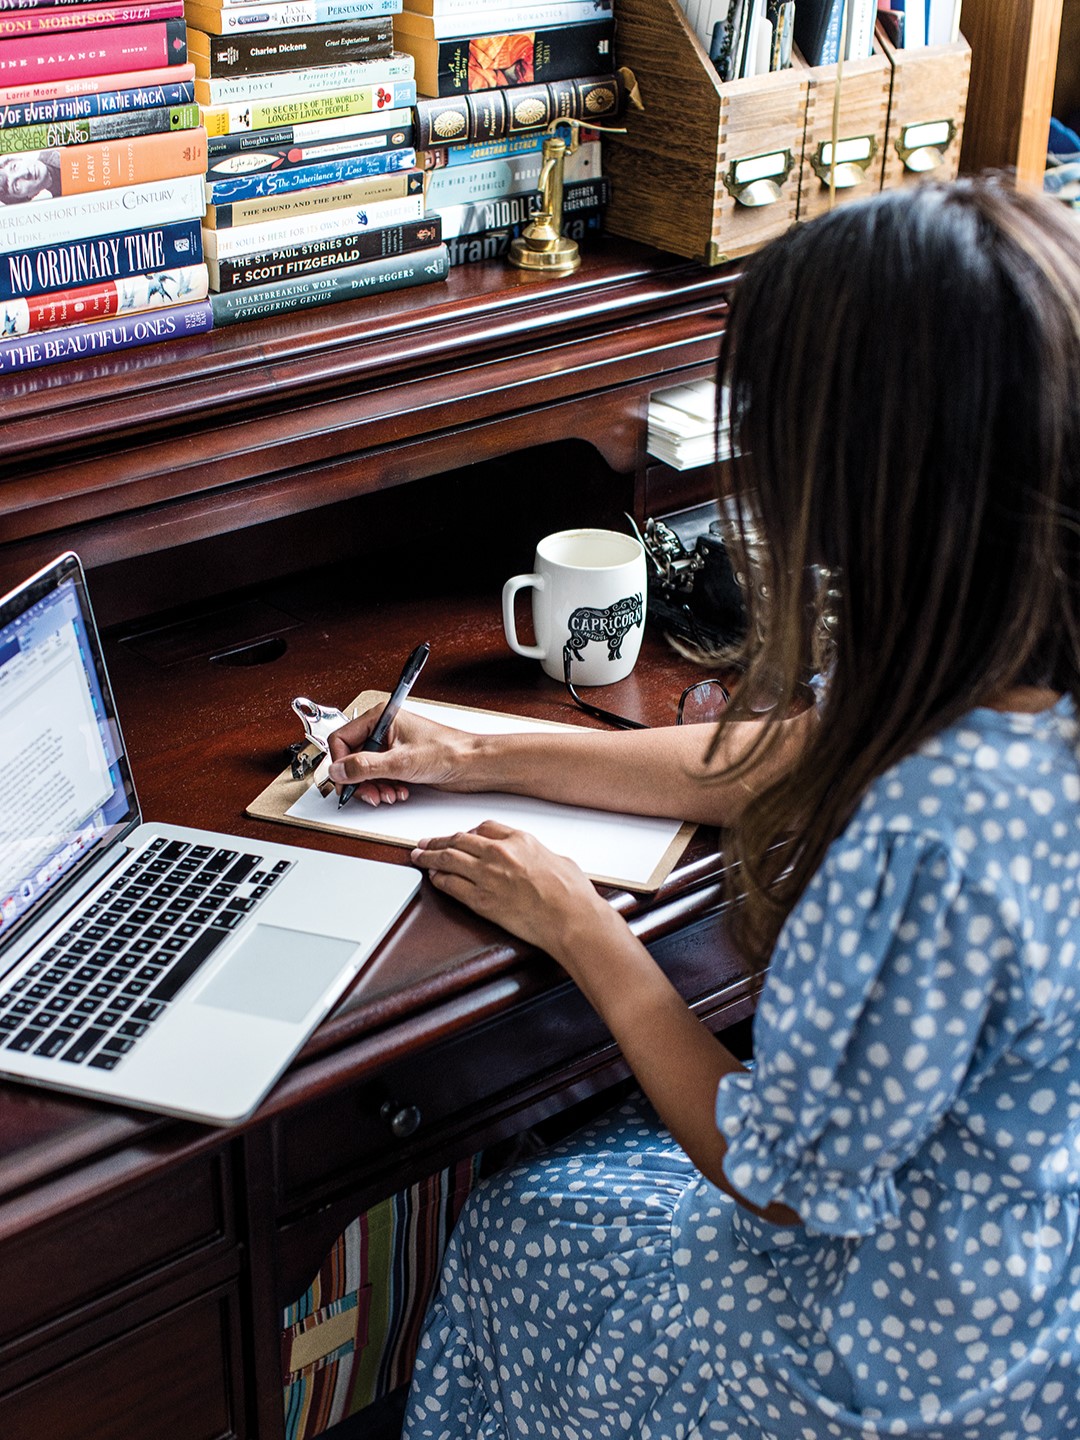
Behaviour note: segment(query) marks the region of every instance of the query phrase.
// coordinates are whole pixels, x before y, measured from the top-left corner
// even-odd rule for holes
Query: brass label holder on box
[[[579,147],[579,133],[582,127],[607,133],[627,133],[623,127],[601,127],[571,118],[558,118],[547,127],[542,152],[542,163],[538,184],[541,194],[541,207],[525,227],[521,235],[511,243],[508,259],[510,264],[523,269],[543,272],[552,276],[568,275],[580,266],[580,251],[576,242],[562,235],[562,216],[565,158]],[[563,124],[572,128],[569,143],[554,132]]]
[[[834,185],[836,189],[851,189],[864,182],[878,148],[876,136],[869,134],[837,140],[835,144],[835,166],[833,160],[834,145],[832,141],[822,141],[810,159],[812,169],[823,185]]]
[[[794,158],[789,147],[765,154],[741,158],[734,161],[722,177],[725,188],[738,204],[752,208],[773,204],[782,198],[782,187],[789,177],[794,164]]]
[[[946,152],[956,136],[958,127],[953,118],[936,121],[924,121],[910,124],[904,127],[896,141],[896,150],[906,170],[915,173],[927,173],[941,166],[944,162]]]

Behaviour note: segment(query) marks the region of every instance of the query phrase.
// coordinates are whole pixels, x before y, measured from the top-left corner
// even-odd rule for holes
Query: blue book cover
[[[92,323],[37,332],[13,340],[0,340],[0,375],[181,337],[211,329],[214,322],[213,310],[209,300],[169,308],[116,317]]]
[[[0,256],[0,299],[26,298],[98,283],[201,263],[202,258],[201,221],[196,219],[168,225],[120,232],[22,250]]]
[[[194,81],[185,81],[106,92],[18,104],[0,105],[0,129],[73,120],[123,112],[170,107],[194,102]]]
[[[207,203],[217,205],[270,196],[410,169],[415,165],[415,152],[411,147],[343,158],[319,164],[213,181],[206,185]]]

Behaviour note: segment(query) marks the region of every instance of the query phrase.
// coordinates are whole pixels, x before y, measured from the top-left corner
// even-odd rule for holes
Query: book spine
[[[435,147],[419,152],[418,163],[425,169],[454,168],[459,166],[506,158],[516,155],[542,151],[544,135],[531,133],[495,141],[484,141]]]
[[[421,149],[457,142],[499,140],[509,135],[541,131],[557,119],[599,119],[617,112],[621,99],[621,83],[616,75],[602,74],[539,85],[476,92],[447,99],[419,98],[415,107],[415,144]]]
[[[75,288],[104,280],[122,280],[144,273],[187,267],[199,263],[202,247],[199,219],[138,230],[116,232],[85,240],[75,240],[4,254],[0,260],[0,299],[22,298]]]
[[[846,60],[858,60],[868,58],[872,52],[874,26],[876,18],[876,0],[848,0],[851,11],[848,27],[848,42],[845,54]]]
[[[32,299],[10,299],[0,303],[0,335],[14,336],[86,322],[119,314],[129,314],[206,299],[209,287],[208,270],[203,263],[179,269],[135,276],[119,281],[103,281],[95,285],[56,292]]]
[[[199,125],[199,110],[196,104],[185,105],[34,125],[10,129],[0,129],[0,155],[86,144],[135,136],[189,130]]]
[[[200,77],[195,80],[195,98],[206,107],[235,104],[239,110],[249,105],[292,102],[346,90],[373,87],[381,90],[402,83],[413,84],[413,58],[395,54],[385,59],[267,74],[206,79]],[[392,99],[372,108],[399,108]],[[253,124],[247,128],[264,128]],[[415,85],[411,92],[415,99]]]
[[[414,105],[416,98],[415,82],[409,81],[393,81],[385,84],[365,85],[318,95],[299,94],[276,101],[203,107],[203,121],[209,136],[256,130],[337,117],[350,114],[362,114]]]
[[[274,249],[237,258],[207,262],[210,282],[215,291],[224,292],[332,269],[342,268],[372,260],[435,246],[441,243],[441,224],[437,216],[416,221]]]
[[[444,239],[448,241],[457,236],[505,228],[526,221],[540,209],[541,191],[533,190],[519,195],[498,197],[471,204],[448,207],[441,212]],[[609,182],[598,176],[592,180],[565,185],[563,199],[564,216],[586,209],[606,204],[610,191]]]
[[[211,296],[215,326],[309,308],[444,279],[449,271],[446,247],[441,246],[374,261],[343,269]]]
[[[393,33],[389,19],[288,30],[220,36],[193,29],[188,32],[189,53],[201,79],[236,75],[388,59],[393,51]]]
[[[613,8],[612,0],[550,0],[546,3],[533,3],[511,8],[499,5],[488,11],[476,0],[469,11],[445,12],[441,7],[430,15],[420,16],[409,7],[395,23],[395,27],[403,31],[434,38],[454,38],[482,33],[515,32],[585,23],[611,18]]]
[[[0,82],[8,78],[25,80],[38,76],[64,79],[120,71],[184,63],[186,59],[186,28],[183,20],[175,19],[153,23],[110,27],[94,32],[88,41],[61,36],[35,37],[0,40]]]
[[[61,80],[0,87],[0,112],[16,105],[44,103],[61,99],[90,97],[193,82],[195,77],[194,65],[181,64],[128,72],[87,76]],[[163,103],[184,103],[195,97],[192,93]]]
[[[205,228],[202,233],[203,251],[206,260],[232,258],[289,245],[314,241],[424,218],[423,196],[416,195],[397,200],[389,200],[362,206],[344,206],[311,215],[302,215],[288,220],[230,228],[222,231]]]
[[[338,161],[378,156],[405,149],[410,156],[416,156],[410,145],[411,131],[410,127],[405,130],[362,136],[355,136],[308,146],[285,145],[271,146],[242,153],[231,153],[211,159],[208,163],[207,182],[214,182],[243,177],[265,176],[269,172],[283,173]],[[385,165],[386,172],[409,165],[411,161]]]
[[[206,139],[204,130],[197,128],[174,133],[131,136],[115,140],[27,152],[20,156],[20,164],[27,169],[22,185],[38,188],[35,194],[12,192],[10,180],[0,185],[0,202],[8,206],[26,201],[33,204],[60,196],[76,196],[190,175],[204,175],[206,166]]]
[[[817,64],[828,65],[836,64],[840,57],[843,34],[843,21],[845,5],[851,3],[851,0],[833,0],[822,43],[821,52]]]
[[[365,148],[369,139],[374,142],[370,148],[378,149],[400,144],[412,145],[411,110],[405,109],[358,116],[345,116],[335,119],[253,132],[211,137],[208,141],[208,155],[211,160],[250,153],[260,156],[271,153],[280,147],[286,150],[292,147],[351,139],[357,143],[357,149]],[[383,140],[383,135],[404,136],[402,140]]]
[[[126,228],[149,228],[202,217],[205,204],[202,175],[197,174],[73,196],[64,196],[18,205],[0,206],[0,256],[23,250],[104,235]]]
[[[86,0],[0,0],[0,13],[26,10],[81,8],[85,5]]]
[[[95,7],[85,5],[75,9],[48,8],[17,13],[0,13],[0,39],[28,36],[41,36],[60,32],[150,22],[184,17],[183,0],[153,0],[153,4]]]
[[[443,168],[428,173],[426,192],[429,209],[438,210],[497,197],[520,194],[537,188],[543,160],[542,151],[533,150],[526,153],[454,168]],[[599,141],[591,141],[565,156],[564,181],[569,183],[586,179],[598,174],[601,161]]]
[[[213,310],[208,299],[199,302],[92,323],[73,326],[13,340],[0,340],[0,374],[8,373],[172,339],[209,330],[214,324]]]
[[[288,169],[275,169],[263,174],[217,179],[206,184],[207,203],[220,207],[237,202],[264,198],[372,177],[396,176],[399,172],[412,171],[413,176],[403,193],[418,193],[422,191],[422,175],[415,167],[415,152],[410,148],[383,151],[375,154],[355,155]]]
[[[613,20],[509,34],[484,34],[444,40],[429,40],[399,32],[394,36],[398,48],[413,55],[417,63],[417,81],[422,93],[441,97],[495,88],[561,80],[612,69]]]
[[[421,171],[410,171],[324,185],[283,194],[209,205],[204,218],[204,226],[210,230],[265,223],[290,217],[315,214],[341,207],[363,205],[415,196],[422,199],[423,191]]]
[[[187,114],[194,101],[194,82],[173,85],[145,87],[91,96],[75,96],[43,102],[34,102],[0,107],[0,151],[4,148],[4,131],[41,131],[49,134],[51,127],[73,126],[106,118],[115,119],[125,116],[140,121],[148,114],[180,110]],[[50,145],[81,142],[64,140],[46,140],[40,145],[27,148],[46,148]],[[109,138],[103,131],[89,136],[96,139]],[[198,110],[195,106],[193,124],[198,124]]]
[[[245,5],[230,8],[219,4],[186,4],[188,23],[195,28],[216,35],[269,31],[318,24],[338,24],[350,21],[379,19],[392,16],[400,11],[402,0],[338,0],[293,0],[293,3],[264,6]]]
[[[456,236],[447,241],[449,264],[453,267],[468,263],[502,260],[506,258],[512,240],[518,236],[525,227],[520,223],[506,228]],[[566,238],[580,241],[598,237],[602,233],[604,213],[603,207],[591,207],[564,221],[563,233]]]

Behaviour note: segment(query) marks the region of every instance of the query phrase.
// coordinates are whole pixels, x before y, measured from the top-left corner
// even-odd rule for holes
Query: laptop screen
[[[65,555],[0,602],[0,946],[12,939],[137,817],[136,801],[81,568],[76,556]]]

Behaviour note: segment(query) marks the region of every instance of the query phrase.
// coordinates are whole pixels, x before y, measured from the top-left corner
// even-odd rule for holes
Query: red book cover
[[[88,5],[66,8],[51,7],[22,12],[0,13],[0,39],[84,29],[152,22],[183,16],[183,0],[149,0],[149,3],[94,6]]]
[[[119,73],[108,73],[65,79],[60,79],[0,87],[0,106],[36,103],[73,96],[102,94],[131,89],[191,81],[195,80],[195,70],[192,62]]]
[[[183,20],[175,19],[146,24],[117,26],[82,32],[0,39],[0,80],[6,85],[154,68],[187,61],[186,30]]]
[[[7,336],[87,322],[119,314],[126,314],[205,299],[208,292],[208,273],[204,264],[196,265],[123,279],[102,281],[98,284],[55,292],[30,299],[11,299],[0,302],[0,334]]]

